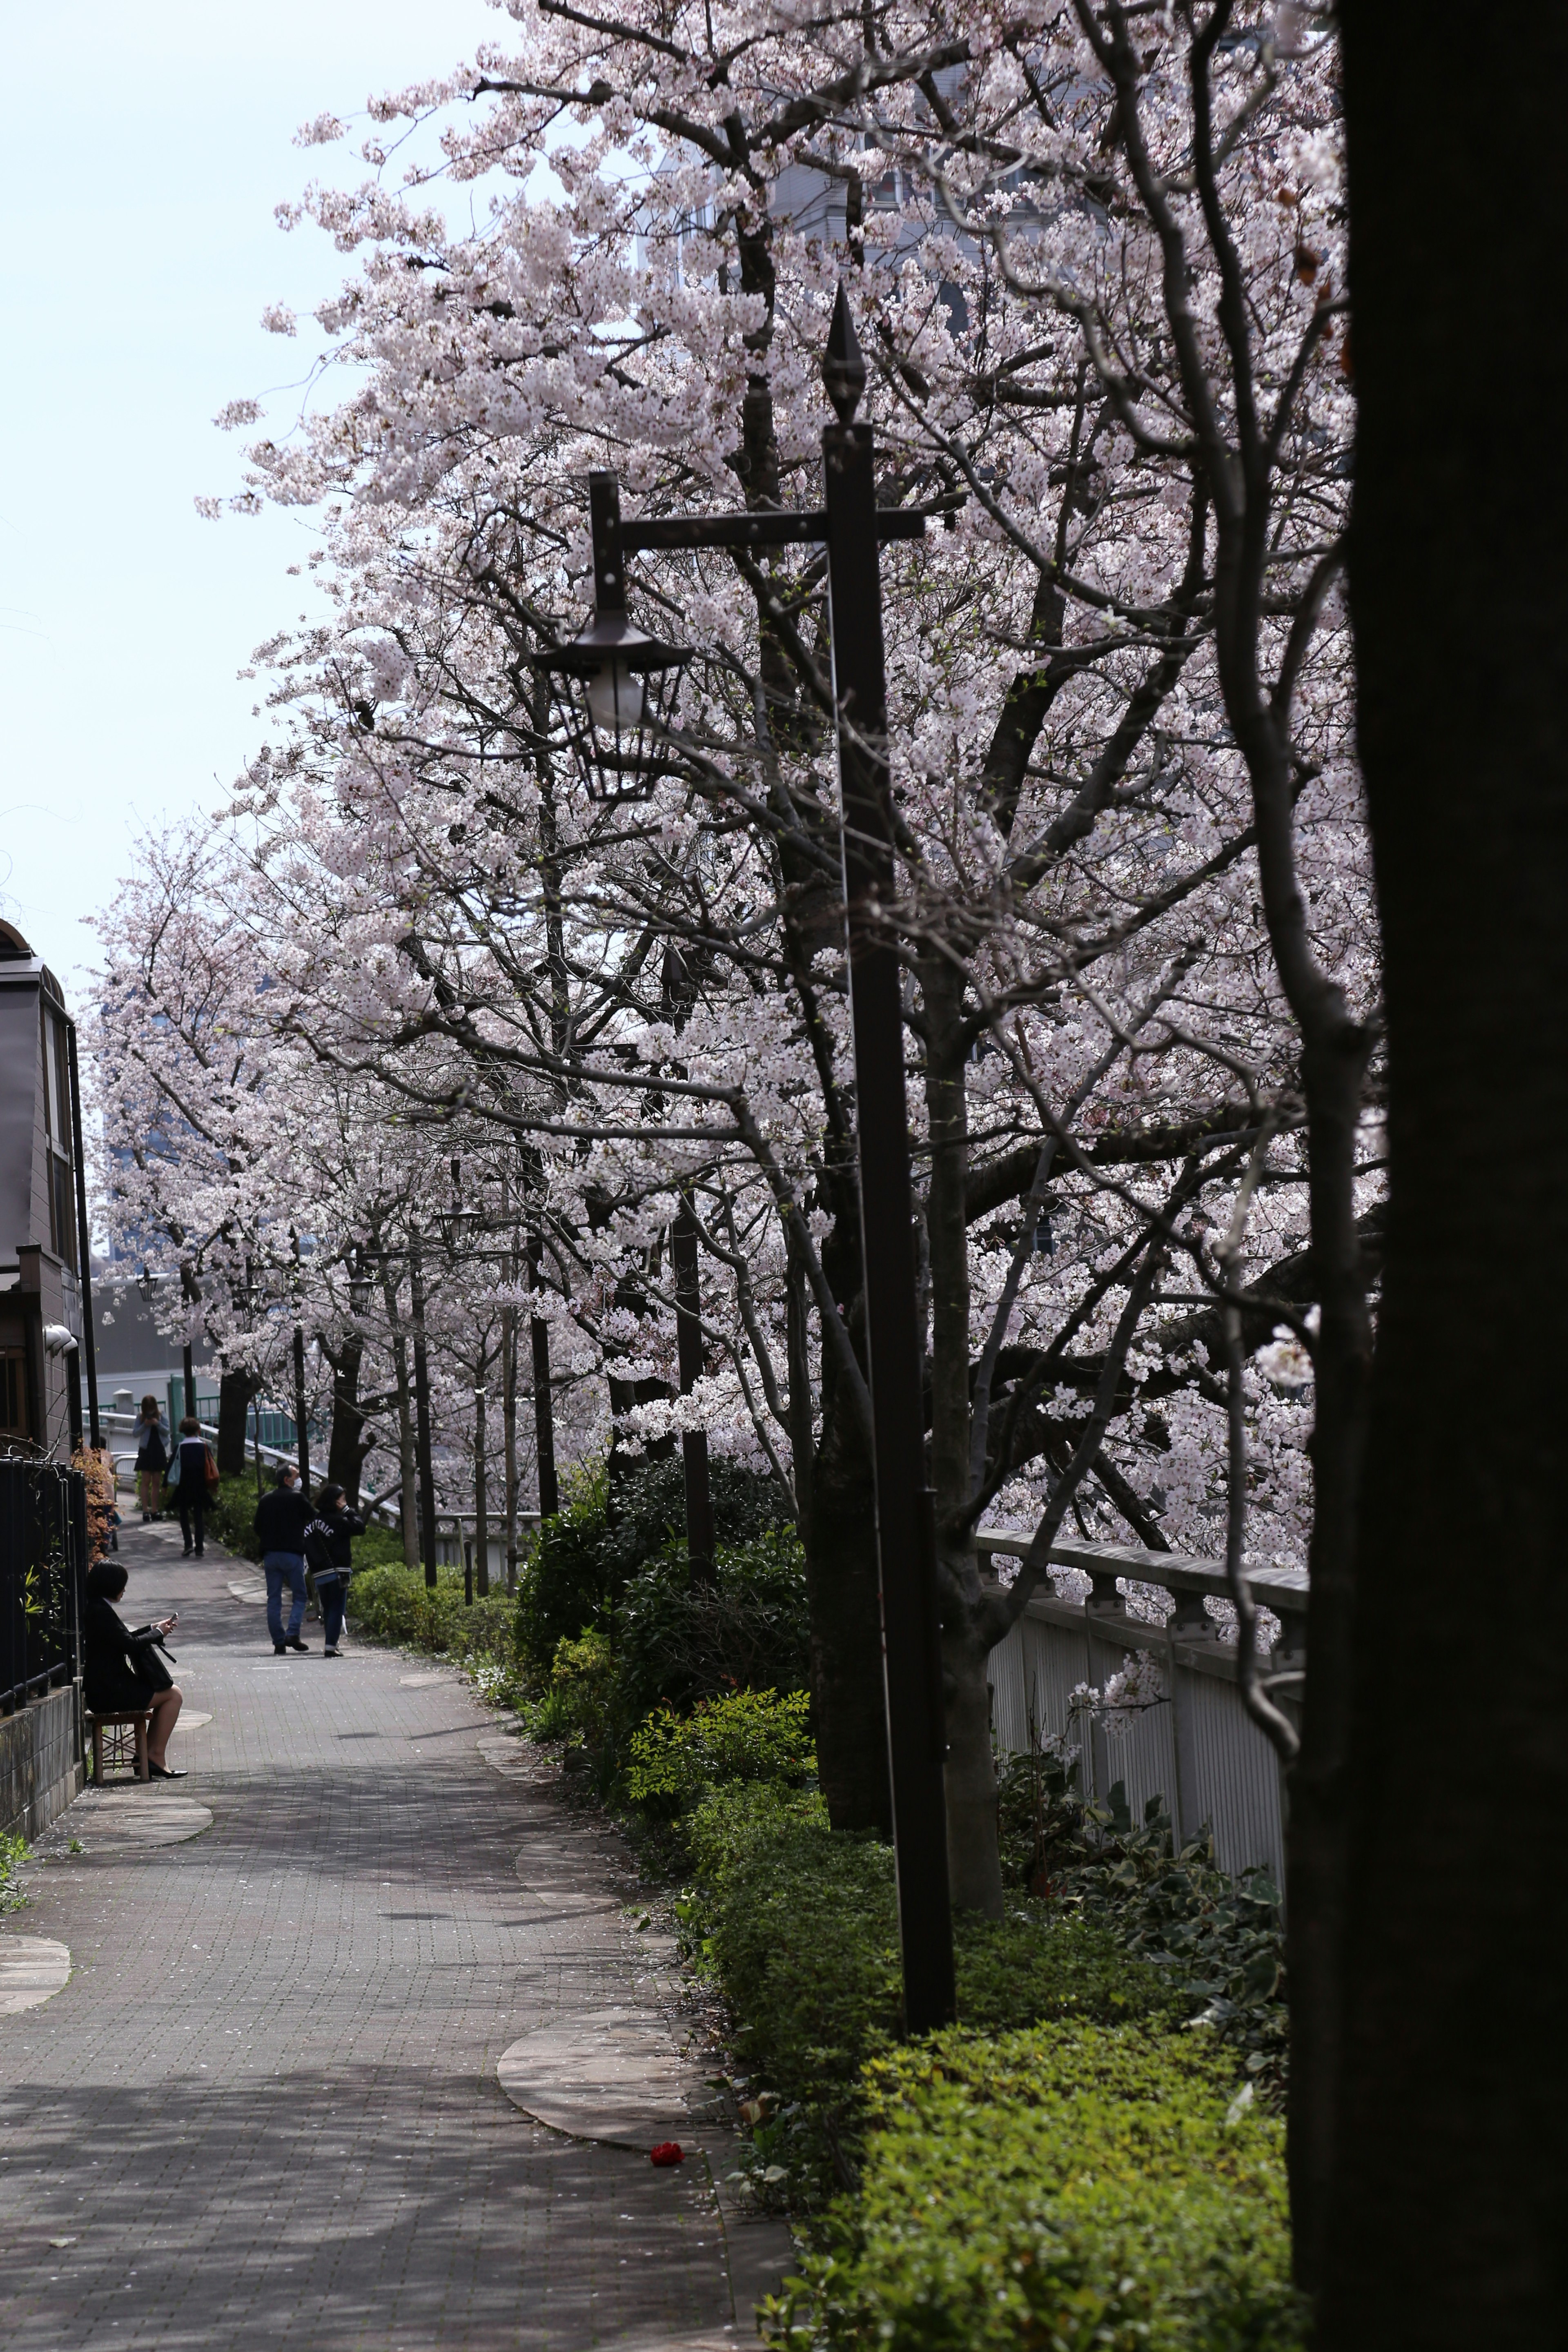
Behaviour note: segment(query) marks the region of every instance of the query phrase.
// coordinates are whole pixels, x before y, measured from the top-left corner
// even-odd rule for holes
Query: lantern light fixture
[[[631,621],[626,612],[617,478],[613,473],[595,471],[589,477],[595,614],[590,625],[567,644],[535,656],[536,664],[550,678],[555,717],[590,798],[609,803],[647,798],[658,777],[677,771],[668,749],[670,723],[682,674],[690,652],[650,635]]]

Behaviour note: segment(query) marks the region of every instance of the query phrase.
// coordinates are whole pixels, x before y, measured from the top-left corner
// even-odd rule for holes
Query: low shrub
[[[684,1471],[679,1458],[644,1465],[611,1483],[605,1465],[582,1469],[568,1477],[565,1507],[544,1524],[519,1586],[519,1652],[541,1676],[549,1672],[561,1639],[574,1638],[593,1624],[606,1630],[631,1581],[671,1545],[684,1556]],[[723,1548],[748,1545],[775,1528],[786,1513],[777,1484],[729,1462],[714,1460],[710,1473],[716,1539]],[[678,1693],[661,1688],[657,1675],[639,1712]]]
[[[1276,2106],[1283,2104],[1288,2045],[1284,1931],[1279,1891],[1261,1868],[1231,1876],[1218,1868],[1206,1830],[1179,1847],[1162,1798],[1152,1798],[1140,1822],[1133,1822],[1122,1784],[1114,1784],[1104,1805],[1086,1806],[1076,1791],[1076,1767],[1066,1758],[1038,1751],[1003,1759],[999,1770],[1002,1858],[1005,1883],[1077,1909],[1105,1925],[1130,1953],[1162,1969],[1186,2009],[1237,2048],[1260,2093]]]
[[[689,1825],[697,1885],[677,1907],[689,1944],[722,1989],[734,2018],[738,2055],[778,2101],[777,2112],[753,2137],[757,2161],[788,2176],[793,2200],[805,2204],[851,2178],[862,2125],[859,2078],[867,2058],[891,2047],[901,2027],[901,1994],[893,1853],[875,1840],[833,1832],[820,1798],[762,1782],[726,1788],[698,1807]],[[1159,1969],[1128,1955],[1105,1926],[1046,1906],[1017,1906],[999,1922],[963,1916],[954,1925],[959,2017],[969,2027],[995,2032],[1047,2018],[1087,2018],[1108,2021],[1174,2014],[1173,1991]]]
[[[736,1689],[792,1691],[805,1687],[809,1676],[809,1631],[804,1549],[794,1526],[772,1528],[742,1542],[718,1544],[712,1579],[694,1583],[683,1541],[671,1541],[626,1583],[616,1611],[616,1635],[626,1717],[639,1721],[658,1706],[681,1710]]]
[[[1151,1800],[1142,1824],[1133,1824],[1119,1783],[1105,1808],[1089,1808],[1086,1823],[1100,1843],[1077,1867],[1058,1873],[1057,1891],[1089,1918],[1102,1922],[1129,1953],[1161,1969],[1186,2012],[1234,2047],[1259,2091],[1275,2105],[1283,2105],[1289,2023],[1285,1988],[1285,1939],[1279,1891],[1260,1868],[1234,1878],[1218,1868],[1207,1832],[1178,1848],[1161,1799]]]
[[[399,1559],[398,1564],[356,1568],[350,1585],[347,1607],[351,1622],[359,1631],[399,1645],[453,1657],[463,1662],[480,1661],[510,1667],[515,1666],[513,1603],[504,1591],[465,1604],[462,1571],[453,1566],[441,1569],[436,1588],[426,1587],[422,1570],[409,1570]]]
[[[630,1801],[667,1813],[679,1812],[721,1785],[741,1781],[765,1781],[779,1785],[797,1784],[816,1769],[816,1755],[809,1725],[809,1696],[802,1690],[781,1696],[770,1690],[742,1690],[727,1697],[700,1701],[691,1716],[681,1717],[668,1708],[658,1709],[630,1739],[626,1787]]]
[[[1290,2286],[1282,2127],[1236,2095],[1234,2073],[1218,2052],[1190,2038],[1074,2020],[988,2039],[959,2030],[873,2059],[865,2071],[868,2131],[859,2197],[834,2207],[798,2274],[765,2309],[764,2340],[786,2352],[1289,2352],[1303,2344],[1301,2312]]]

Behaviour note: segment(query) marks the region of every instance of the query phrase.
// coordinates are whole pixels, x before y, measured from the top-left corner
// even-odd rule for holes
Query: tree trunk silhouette
[[[247,1432],[249,1405],[259,1391],[259,1381],[252,1373],[240,1370],[225,1370],[220,1373],[218,1422],[216,1456],[219,1472],[224,1475],[243,1475],[247,1467]]]
[[[1362,744],[1385,947],[1391,1201],[1363,1508],[1351,1748],[1349,1871],[1338,2143],[1317,2344],[1326,2352],[1557,2343],[1563,2336],[1562,2210],[1568,2184],[1561,1971],[1568,1911],[1559,1859],[1568,1789],[1568,1712],[1560,1688],[1568,1611],[1562,1527],[1562,1468],[1568,1384],[1552,1300],[1568,1282],[1568,459],[1548,406],[1568,356],[1560,281],[1568,210],[1557,145],[1568,19],[1550,10],[1531,18],[1509,85],[1507,167],[1476,171],[1474,52],[1415,9],[1355,4],[1345,15],[1354,369],[1361,410],[1351,573]]]

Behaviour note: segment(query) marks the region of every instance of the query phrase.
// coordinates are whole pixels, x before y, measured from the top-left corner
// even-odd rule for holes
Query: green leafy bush
[[[1128,1952],[1162,1969],[1184,2010],[1241,2052],[1246,2070],[1270,2101],[1282,2104],[1288,2049],[1284,1932],[1279,1892],[1261,1869],[1233,1878],[1217,1867],[1207,1832],[1178,1849],[1161,1800],[1151,1800],[1141,1825],[1132,1822],[1120,1783],[1106,1808],[1091,1808],[1085,1818],[1100,1843],[1078,1867],[1058,1873],[1057,1888],[1089,1917],[1102,1922]]]
[[[575,1637],[592,1623],[606,1627],[633,1579],[670,1545],[684,1546],[684,1473],[679,1459],[647,1464],[611,1484],[605,1465],[581,1470],[569,1480],[566,1504],[560,1513],[545,1522],[519,1586],[519,1652],[542,1675],[548,1673],[561,1639]],[[718,1459],[710,1465],[716,1538],[721,1546],[747,1545],[775,1528],[786,1510],[775,1482]],[[640,1711],[676,1692],[662,1689],[657,1676]]]
[[[761,1782],[730,1787],[699,1806],[688,1825],[698,1883],[678,1908],[688,1940],[718,1981],[735,2017],[738,2054],[782,2104],[762,2137],[760,2152],[789,2175],[792,2196],[803,2203],[851,2176],[860,2126],[860,2071],[868,2056],[893,2046],[902,2021],[893,1853],[874,1840],[833,1832],[820,1798]],[[1128,1955],[1105,1926],[1046,1906],[1019,1906],[1000,1921],[961,1916],[955,1929],[959,2016],[973,2028],[998,2032],[1049,2017],[1120,2020],[1173,2015],[1172,1991],[1159,1970]]]
[[[390,1643],[465,1661],[481,1660],[507,1665],[514,1664],[514,1612],[510,1598],[502,1591],[465,1605],[462,1571],[453,1566],[441,1569],[436,1588],[426,1587],[422,1570],[411,1570],[399,1563],[356,1570],[350,1584],[347,1607],[351,1621],[357,1630]]]
[[[815,1769],[816,1757],[809,1725],[809,1696],[802,1690],[781,1696],[772,1689],[742,1691],[723,1698],[700,1701],[690,1717],[679,1717],[670,1708],[658,1709],[631,1738],[626,1792],[633,1802],[675,1811],[720,1785],[740,1781],[798,1782]]]
[[[1282,2128],[1236,2096],[1233,2072],[1215,2052],[1187,2038],[1073,2020],[988,2040],[959,2030],[874,2059],[865,2072],[869,2128],[859,2198],[836,2206],[796,2277],[768,2308],[763,2336],[782,2352],[1289,2352],[1303,2343],[1301,2313],[1290,2288]]]
[[[681,1710],[735,1688],[792,1690],[805,1686],[809,1675],[809,1630],[804,1549],[794,1526],[773,1528],[743,1542],[718,1544],[712,1580],[694,1583],[684,1543],[671,1541],[626,1585],[616,1613],[621,1676],[627,1718],[640,1720],[659,1705]]]
[[[563,1637],[557,1645],[540,1721],[534,1726],[536,1737],[575,1736],[590,1746],[603,1748],[610,1738],[616,1704],[616,1662],[605,1634],[592,1626],[575,1640]]]
[[[1162,1798],[1149,1801],[1142,1822],[1133,1822],[1122,1783],[1114,1784],[1104,1805],[1086,1806],[1075,1790],[1076,1770],[1058,1759],[1038,1752],[1004,1759],[999,1770],[1002,1854],[1005,1882],[1064,1904],[1105,1925],[1130,1953],[1163,1969],[1185,2008],[1240,2050],[1259,2091],[1275,2105],[1283,2102],[1288,2047],[1284,1936],[1279,1891],[1260,1868],[1232,1877],[1218,1868],[1206,1830],[1179,1848]]]

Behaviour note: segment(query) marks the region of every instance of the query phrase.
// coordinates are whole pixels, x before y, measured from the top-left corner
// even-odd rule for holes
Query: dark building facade
[[[80,1129],[74,1031],[57,980],[13,927],[0,921],[0,1452],[67,1461],[82,1438],[82,1409],[78,1370],[85,1328],[82,1195],[78,1167]]]

